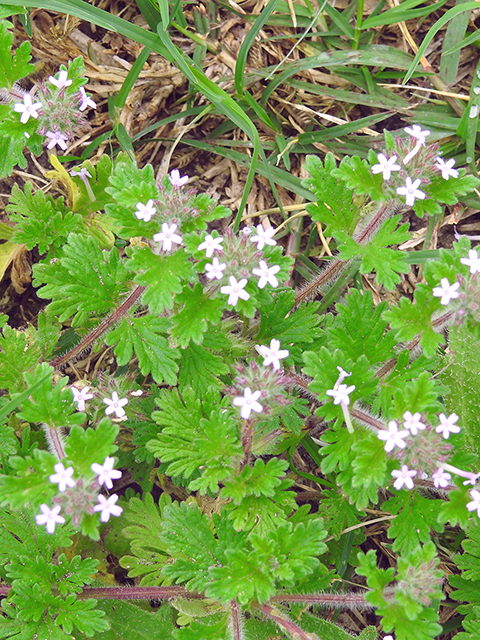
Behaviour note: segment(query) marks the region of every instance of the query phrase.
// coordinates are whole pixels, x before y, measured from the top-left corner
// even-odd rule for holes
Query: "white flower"
[[[436,488],[444,488],[448,486],[451,478],[451,474],[444,472],[443,466],[439,468],[439,469],[432,474],[433,481]]]
[[[98,504],[94,507],[94,511],[101,511],[101,516],[100,518],[102,522],[108,522],[110,515],[115,516],[120,516],[124,509],[115,504],[118,499],[118,494],[112,494],[108,499],[104,496],[100,494],[98,497]]]
[[[32,99],[30,93],[25,93],[23,99],[23,103],[18,103],[14,104],[13,108],[15,112],[21,113],[20,122],[25,125],[31,117],[37,119],[39,115],[37,110],[42,107],[42,103],[38,102],[32,103]]]
[[[378,438],[386,443],[384,447],[385,451],[389,452],[393,450],[395,446],[397,446],[402,449],[406,447],[406,442],[402,439],[409,435],[409,432],[406,430],[398,430],[398,426],[396,421],[390,421],[388,425],[388,431],[384,430],[379,430],[377,434]]]
[[[58,80],[53,76],[49,76],[48,81],[59,89],[70,86],[72,84],[72,80],[67,79],[69,73],[65,70],[61,70],[58,74]]]
[[[242,229],[242,235],[247,236],[251,234],[252,233],[252,229],[250,227],[246,226]]]
[[[453,169],[456,161],[454,158],[452,158],[446,162],[441,157],[437,158],[437,163],[436,168],[441,171],[443,179],[447,180],[451,177],[456,178],[458,177],[459,173],[456,169]]]
[[[272,339],[270,343],[270,348],[264,345],[256,347],[258,351],[265,359],[262,366],[267,366],[272,365],[274,370],[280,370],[280,360],[289,356],[289,350],[280,350],[280,341],[276,339]]]
[[[392,470],[391,475],[396,478],[397,478],[393,484],[393,485],[398,491],[405,485],[409,489],[413,489],[414,485],[412,478],[417,474],[417,470],[409,470],[408,465],[402,465],[401,471],[397,470]]]
[[[70,171],[70,175],[74,177],[77,176],[84,181],[88,178],[92,178],[91,174],[90,174],[86,168],[83,167],[79,169],[81,170],[72,170]]]
[[[74,471],[73,467],[68,467],[66,470],[61,462],[54,465],[54,469],[56,473],[49,476],[50,482],[60,485],[58,487],[59,492],[64,492],[67,486],[74,487],[76,483],[72,478]]]
[[[51,149],[57,145],[63,150],[67,150],[67,137],[58,131],[56,132],[47,131],[45,135],[51,139],[47,146],[47,149]]]
[[[259,260],[259,268],[255,269],[251,269],[253,274],[259,277],[258,286],[261,290],[265,287],[268,282],[274,288],[278,286],[278,279],[274,276],[280,270],[280,266],[276,265],[269,267],[264,260]]]
[[[419,125],[414,125],[411,127],[407,127],[403,130],[407,133],[412,137],[423,143],[424,145],[426,137],[432,133],[428,130],[422,130]]]
[[[471,496],[473,500],[466,505],[468,511],[472,511],[477,510],[477,514],[480,518],[480,492],[474,489],[473,488],[470,492],[470,496]]]
[[[54,506],[52,510],[45,503],[40,505],[41,514],[35,516],[36,523],[39,525],[46,525],[46,529],[49,534],[53,534],[55,529],[55,524],[62,524],[65,522],[65,518],[58,515],[61,509],[60,505]]]
[[[138,219],[143,220],[148,223],[156,213],[156,209],[152,199],[149,199],[145,205],[140,202],[137,203],[136,208],[135,215]]]
[[[252,393],[251,389],[248,386],[244,391],[244,397],[237,397],[233,399],[233,405],[242,407],[241,412],[241,417],[244,419],[248,419],[252,410],[257,413],[263,412],[263,406],[256,400],[261,396],[261,392],[262,391],[258,390]]]
[[[406,411],[403,415],[404,420],[403,427],[409,431],[410,431],[412,435],[416,436],[419,430],[423,430],[427,427],[421,421],[421,414],[418,412],[412,415],[410,411]]]
[[[128,398],[119,399],[117,392],[114,391],[111,398],[104,398],[103,402],[108,405],[105,411],[106,416],[110,414],[114,412],[117,418],[123,418],[126,414],[123,408],[128,402]]]
[[[397,156],[393,156],[388,159],[382,152],[377,155],[378,164],[372,166],[372,171],[374,174],[383,173],[383,180],[389,180],[391,176],[391,171],[398,171],[401,169],[400,165],[396,164]]]
[[[222,243],[224,238],[220,237],[214,238],[210,235],[207,235],[202,243],[198,246],[198,250],[206,250],[206,257],[210,258],[215,250],[223,250]]]
[[[356,389],[355,385],[348,386],[345,384],[339,384],[338,388],[331,389],[326,391],[326,395],[334,397],[334,404],[337,405],[341,403],[347,405],[350,403],[349,394]],[[338,381],[335,386],[337,387]]]
[[[460,262],[470,267],[470,273],[473,275],[480,272],[480,259],[476,250],[471,248],[468,253],[469,258],[460,258]]]
[[[250,294],[243,289],[247,283],[247,279],[243,278],[238,283],[234,276],[229,276],[229,286],[222,286],[220,290],[222,294],[228,294],[229,296],[227,303],[235,307],[239,298],[246,300],[250,299]]]
[[[413,206],[416,199],[424,199],[426,196],[425,192],[418,189],[418,187],[421,183],[421,179],[417,179],[412,183],[411,177],[406,177],[406,186],[397,188],[396,191],[398,195],[404,195],[408,206]]]
[[[173,169],[175,170],[172,170],[169,176],[169,180],[171,184],[174,188],[179,188],[181,187],[188,182],[189,178],[190,177],[186,176],[180,177],[180,173],[177,169]]]
[[[223,271],[226,267],[226,263],[220,263],[218,258],[214,257],[211,264],[205,264],[206,273],[206,277],[209,279],[217,278],[215,279],[221,280],[223,276]]]
[[[91,98],[87,96],[86,92],[83,86],[81,87],[80,87],[79,91],[81,95],[81,103],[79,107],[79,111],[83,111],[88,107],[92,107],[90,108],[96,109],[97,105],[96,104]]]
[[[85,411],[85,401],[90,399],[94,397],[94,395],[89,393],[88,394],[90,387],[87,386],[80,390],[73,386],[69,388],[71,388],[74,397],[73,401],[77,403],[77,411]]]
[[[168,223],[162,223],[161,232],[154,235],[153,240],[157,242],[162,242],[162,247],[163,251],[170,251],[172,248],[172,243],[177,244],[182,244],[182,239],[179,235],[174,233],[177,227],[177,224],[173,224],[169,226]]]
[[[113,486],[112,479],[117,479],[122,476],[122,472],[118,470],[113,469],[114,462],[114,458],[107,456],[104,461],[103,465],[98,464],[94,462],[91,466],[92,471],[98,476],[97,480],[98,480],[99,485],[105,484],[108,489],[112,489]]]
[[[465,485],[465,486],[471,484],[475,486],[480,476],[480,473],[474,474],[475,473],[464,472],[464,476],[462,477],[468,477],[468,479],[462,483]]]
[[[450,433],[458,433],[462,430],[458,425],[454,424],[458,421],[459,417],[457,414],[453,413],[447,418],[445,414],[443,413],[439,414],[440,425],[436,427],[435,431],[442,434],[445,439],[449,438]]]
[[[257,249],[262,250],[266,244],[272,246],[276,245],[276,241],[272,239],[272,238],[275,233],[275,229],[271,226],[265,231],[263,227],[260,223],[256,228],[258,234],[250,238],[251,242],[257,243]]]
[[[447,278],[442,278],[441,282],[439,287],[434,287],[432,292],[434,297],[441,297],[440,301],[442,305],[447,305],[453,299],[458,298],[459,294],[456,290],[460,287],[460,283],[456,282],[451,286]]]
[[[384,636],[383,640],[394,640],[393,636],[389,635],[388,636]]]

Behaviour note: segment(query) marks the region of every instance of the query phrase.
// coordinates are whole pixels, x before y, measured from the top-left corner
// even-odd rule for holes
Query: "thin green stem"
[[[356,22],[356,26],[353,40],[352,45],[352,49],[357,50],[359,49],[360,40],[362,28],[364,7],[364,0],[358,0],[358,5]]]

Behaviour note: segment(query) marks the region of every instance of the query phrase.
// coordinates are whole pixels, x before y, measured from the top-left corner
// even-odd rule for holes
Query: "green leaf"
[[[220,307],[220,302],[218,298],[212,299],[209,295],[204,293],[203,287],[197,283],[193,289],[187,285],[180,294],[176,296],[175,301],[178,304],[183,304],[183,306],[175,315],[173,326],[171,330],[171,335],[175,342],[181,347],[185,347],[189,344],[190,340],[197,344],[201,344],[204,338],[204,334],[207,330],[210,323],[214,325],[220,321],[223,311]]]
[[[12,89],[17,81],[31,74],[35,68],[30,62],[31,43],[27,41],[22,42],[12,56],[11,50],[14,36],[11,30],[13,24],[3,19],[0,23],[0,87],[4,87],[8,89]]]
[[[105,612],[105,616],[111,628],[100,636],[101,640],[120,640],[120,638],[128,638],[128,640],[152,640],[157,637],[166,638],[172,638],[175,627],[171,606],[167,603],[162,604],[158,610],[152,611],[143,609],[141,605],[132,602],[121,600],[106,600],[97,602],[97,608]]]
[[[214,337],[209,333],[205,337],[202,345],[197,345],[192,342],[181,352],[181,358],[179,378],[179,386],[182,391],[187,387],[191,385],[199,396],[205,393],[210,389],[221,390],[224,386],[224,382],[218,377],[229,373],[230,369],[225,362],[223,354],[218,355],[213,351],[216,351]],[[211,343],[213,348],[208,348]]]
[[[367,161],[357,156],[345,156],[342,160],[339,167],[331,171],[332,176],[345,182],[348,189],[354,189],[357,195],[368,194],[372,200],[377,201],[384,199],[383,186],[383,177],[379,174],[376,175],[371,172],[371,167]]]
[[[117,448],[114,443],[119,430],[118,425],[112,423],[108,417],[103,417],[96,426],[96,430],[89,427],[85,429],[79,426],[73,427],[65,441],[65,452],[66,456],[73,466],[76,472],[82,475],[93,477],[94,475],[91,469],[91,463],[103,464],[105,457],[110,456]]]
[[[127,283],[129,279],[129,274],[122,262],[116,247],[109,251],[102,251],[92,237],[72,233],[64,247],[64,256],[54,263],[34,265],[34,287],[46,283],[37,292],[39,297],[53,300],[48,307],[49,313],[58,314],[60,323],[73,316],[72,326],[81,326],[90,318],[90,314],[104,314],[120,306],[122,295],[128,291]]]
[[[136,271],[135,282],[140,285],[148,287],[143,297],[144,304],[148,304],[151,313],[157,315],[162,313],[164,309],[171,309],[174,304],[174,295],[181,292],[183,288],[183,281],[192,281],[196,278],[193,266],[184,251],[179,250],[171,254],[155,255],[148,247],[126,250],[130,257],[125,264],[130,271]]]
[[[363,488],[368,489],[372,488],[376,490],[384,486],[387,482],[387,458],[383,449],[384,443],[378,439],[377,435],[364,429],[362,437],[353,444],[352,448],[356,455],[352,463],[354,474],[352,478],[352,485],[357,488]]]
[[[4,389],[8,389],[11,394],[24,390],[26,386],[23,377],[23,372],[30,372],[38,362],[40,355],[40,350],[37,345],[32,345],[27,343],[26,334],[15,330],[6,325],[3,329],[0,339],[0,388]]]
[[[220,498],[230,498],[238,506],[246,496],[253,495],[257,497],[264,496],[274,499],[276,493],[276,489],[282,484],[282,480],[289,465],[287,461],[271,458],[266,465],[263,460],[257,458],[254,467],[246,466],[239,475],[224,482],[224,486],[220,493]]]
[[[449,493],[449,501],[443,503],[438,514],[438,522],[443,523],[449,522],[453,526],[460,525],[464,530],[467,526],[470,514],[466,508],[467,503],[471,501],[471,498],[469,493],[467,487],[462,487]]]
[[[165,382],[174,386],[177,382],[178,361],[179,355],[176,349],[171,348],[165,335],[171,321],[164,318],[156,318],[151,315],[147,315],[136,318],[123,318],[121,324],[108,334],[105,341],[109,345],[115,344],[114,350],[119,366],[130,364],[134,350],[138,360],[139,369],[144,376],[151,373],[154,380],[160,384]]]

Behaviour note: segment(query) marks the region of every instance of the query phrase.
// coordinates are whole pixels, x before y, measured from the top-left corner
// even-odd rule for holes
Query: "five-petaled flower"
[[[334,404],[336,405],[340,404],[349,405],[350,401],[349,394],[356,389],[355,385],[348,386],[345,384],[341,384],[336,388],[327,390],[325,394],[334,398]]]
[[[461,258],[460,261],[463,264],[469,266],[470,273],[473,275],[480,272],[480,259],[476,250],[471,248],[468,253],[468,258]]]
[[[53,76],[49,76],[48,81],[59,89],[70,86],[72,83],[72,79],[67,79],[69,73],[65,70],[61,70],[58,74],[58,80]]]
[[[72,170],[69,172],[71,176],[75,177],[79,177],[81,180],[85,182],[85,180],[90,179],[93,177],[91,175],[85,167],[81,167],[78,171],[76,170]]]
[[[388,159],[382,152],[377,155],[378,164],[372,166],[372,171],[374,174],[383,173],[383,180],[389,180],[393,171],[398,171],[401,169],[400,165],[396,164],[397,156],[393,156]]]
[[[98,504],[94,506],[94,511],[101,511],[101,515],[100,518],[102,522],[108,522],[110,515],[118,517],[123,512],[123,508],[115,504],[118,499],[118,494],[112,494],[108,499],[104,497],[101,493],[98,497]]]
[[[74,471],[73,467],[68,467],[66,470],[61,462],[54,465],[54,469],[56,473],[49,476],[49,481],[55,484],[58,484],[58,488],[59,492],[64,492],[67,486],[74,487],[76,483],[72,478]]]
[[[442,466],[438,469],[432,475],[433,480],[435,488],[444,488],[448,486],[451,479],[451,474],[445,472]]]
[[[73,400],[77,405],[77,410],[83,412],[85,409],[85,401],[93,398],[95,396],[89,393],[90,386],[87,386],[81,389],[78,389],[72,385],[71,389],[74,397]]]
[[[97,480],[98,480],[99,485],[105,484],[108,489],[112,489],[113,486],[112,479],[118,479],[122,476],[122,472],[113,468],[114,462],[114,458],[107,456],[104,461],[103,465],[94,462],[91,466],[92,471],[98,476]]]
[[[205,250],[206,254],[206,257],[210,258],[213,254],[215,250],[221,250],[223,249],[222,245],[223,239],[222,237],[218,237],[214,238],[212,235],[207,235],[202,243],[198,246],[198,250]]]
[[[149,199],[146,204],[139,202],[137,203],[136,208],[135,215],[137,218],[146,222],[149,222],[156,213],[156,209],[152,199]]]
[[[472,499],[473,500],[466,505],[468,511],[472,511],[477,510],[477,514],[480,518],[480,492],[474,489],[470,490],[470,495]]]
[[[449,159],[446,163],[443,158],[438,157],[436,167],[440,171],[441,171],[443,179],[447,180],[451,177],[456,178],[459,176],[459,172],[453,168],[455,164],[456,160],[453,158]]]
[[[251,389],[248,386],[244,391],[244,397],[235,397],[233,400],[233,405],[241,407],[241,417],[244,419],[249,419],[252,410],[253,412],[259,413],[263,411],[262,405],[257,401],[261,394],[260,389],[252,393]]]
[[[418,189],[421,183],[421,179],[416,179],[413,183],[410,177],[406,177],[406,185],[403,187],[398,187],[396,190],[397,194],[405,196],[405,199],[407,206],[413,206],[416,199],[424,199],[426,196],[425,192]]]
[[[206,277],[209,279],[214,279],[221,280],[223,276],[223,271],[226,267],[226,263],[220,263],[218,258],[214,257],[211,264],[207,263],[205,266],[206,272]]]
[[[222,294],[228,294],[229,296],[227,303],[235,307],[240,297],[242,300],[247,300],[250,298],[250,294],[243,289],[247,283],[247,279],[244,278],[237,282],[236,278],[233,276],[229,276],[229,285],[222,286],[220,290]]]
[[[128,398],[119,399],[118,395],[116,391],[114,391],[111,398],[104,398],[103,402],[108,405],[105,411],[105,415],[109,415],[114,412],[117,418],[123,418],[126,414],[123,408],[128,402]]]
[[[96,109],[97,105],[96,104],[91,98],[87,96],[86,92],[83,86],[79,88],[79,90],[81,97],[81,103],[79,107],[79,110],[83,112],[88,107],[92,107],[90,108]]]
[[[274,370],[280,370],[280,360],[285,358],[289,356],[289,350],[280,350],[280,341],[276,339],[272,339],[270,343],[270,347],[263,345],[257,347],[258,352],[265,358],[263,364],[265,366],[272,365]]]
[[[58,515],[61,509],[61,505],[56,505],[51,509],[45,504],[41,504],[40,509],[42,513],[35,516],[36,523],[39,525],[46,525],[47,533],[52,534],[54,533],[56,524],[62,524],[65,522],[65,518],[59,515]]]
[[[45,134],[47,138],[50,138],[50,141],[47,146],[47,149],[52,149],[57,145],[63,150],[67,150],[67,137],[63,134],[59,132],[55,132],[47,131]]]
[[[459,433],[462,428],[455,424],[458,421],[459,417],[457,414],[453,413],[448,417],[442,412],[439,416],[440,424],[436,427],[435,431],[442,434],[445,439],[449,438],[450,433]]]
[[[402,439],[409,435],[409,432],[406,430],[398,430],[398,426],[396,421],[390,421],[388,425],[388,430],[379,430],[377,433],[377,437],[381,440],[386,442],[384,448],[387,453],[393,450],[395,446],[397,446],[402,449],[406,447],[406,442]]]
[[[15,112],[21,113],[20,122],[25,125],[31,117],[37,119],[39,115],[37,110],[42,107],[42,102],[37,102],[33,103],[30,93],[24,93],[23,103],[18,103],[14,104],[13,108]]]
[[[428,130],[422,130],[419,125],[414,125],[411,127],[407,127],[403,130],[407,133],[412,137],[424,144],[426,137],[432,133]]]
[[[172,170],[169,176],[169,180],[171,184],[174,188],[179,188],[181,187],[189,181],[189,177],[185,176],[181,177],[180,174],[179,170],[175,169],[173,170]]]
[[[456,282],[450,285],[448,278],[442,278],[439,287],[434,287],[432,292],[433,296],[441,298],[440,303],[443,305],[447,305],[451,300],[459,297],[459,294],[457,290],[460,286],[460,282]]]
[[[275,233],[275,229],[270,226],[266,231],[260,223],[256,228],[257,234],[250,238],[251,242],[257,243],[257,249],[262,251],[265,245],[269,245],[273,246],[276,245],[276,241],[272,239],[272,238]]]
[[[274,275],[280,271],[280,266],[274,264],[272,267],[268,267],[267,263],[263,260],[259,260],[259,268],[252,269],[253,274],[259,277],[258,286],[261,290],[265,287],[268,282],[274,288],[278,286],[278,280]]]
[[[154,235],[153,240],[157,242],[162,242],[162,247],[163,251],[170,251],[172,248],[172,244],[182,244],[182,239],[179,235],[174,233],[178,225],[174,223],[169,226],[168,223],[162,223],[161,232]]]
[[[417,475],[417,470],[409,470],[408,465],[402,465],[401,470],[393,470],[391,473],[392,477],[395,477],[396,479],[392,485],[399,491],[404,485],[409,489],[413,489],[414,485],[412,478]]]
[[[426,429],[426,425],[421,422],[421,414],[418,412],[412,415],[412,414],[409,410],[403,414],[403,419],[406,421],[402,424],[404,428],[411,432],[412,435],[417,435],[418,431]]]

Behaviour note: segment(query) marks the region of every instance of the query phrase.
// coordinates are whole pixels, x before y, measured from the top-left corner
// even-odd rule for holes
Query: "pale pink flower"
[[[241,417],[248,420],[252,411],[259,413],[263,411],[263,406],[257,401],[260,396],[262,391],[258,390],[252,393],[251,389],[248,386],[244,391],[244,397],[235,397],[233,400],[233,405],[241,407]]]
[[[413,206],[416,199],[422,199],[426,198],[426,193],[418,189],[421,183],[421,179],[416,179],[413,183],[410,177],[406,177],[406,185],[403,187],[398,187],[396,190],[396,194],[405,196],[407,206]]]
[[[385,445],[384,448],[387,453],[393,450],[395,446],[397,446],[402,449],[406,447],[406,442],[402,439],[409,435],[409,432],[406,430],[398,430],[398,426],[396,421],[390,421],[388,425],[388,430],[379,430],[377,433],[377,437],[381,440],[385,441]]]
[[[104,461],[103,465],[96,463],[92,463],[91,468],[94,473],[98,476],[97,480],[98,480],[99,485],[105,484],[108,489],[112,489],[113,486],[112,479],[118,479],[122,476],[122,472],[113,468],[114,462],[114,458],[107,456]]]
[[[239,298],[246,300],[250,299],[250,294],[243,289],[247,283],[247,279],[244,278],[237,282],[236,278],[233,276],[229,276],[229,285],[222,286],[220,290],[221,294],[228,294],[229,296],[227,303],[235,307],[238,302]]]
[[[457,290],[460,286],[460,282],[457,282],[450,284],[447,278],[442,278],[439,287],[434,287],[432,292],[434,297],[441,297],[440,303],[443,305],[447,305],[451,300],[459,297],[459,294]]]
[[[39,525],[46,525],[47,533],[52,534],[54,533],[56,524],[62,524],[65,522],[65,518],[59,515],[58,515],[62,507],[59,505],[54,506],[52,510],[45,504],[41,504],[40,509],[42,513],[35,516],[36,523]]]
[[[47,146],[47,149],[52,149],[57,145],[63,150],[67,150],[67,137],[63,134],[59,132],[55,132],[47,131],[45,134],[47,138],[50,138],[50,141]]]
[[[280,271],[280,266],[274,264],[272,267],[268,267],[267,263],[263,260],[259,260],[259,268],[252,269],[253,274],[259,277],[258,286],[261,290],[265,287],[268,282],[274,288],[278,286],[278,280],[274,275]]]
[[[58,463],[54,465],[54,469],[56,473],[49,476],[49,481],[55,484],[58,484],[58,488],[59,492],[64,492],[67,486],[73,488],[76,484],[72,477],[74,470],[71,466],[65,469],[63,463]]]
[[[383,173],[383,178],[385,181],[390,179],[392,171],[398,171],[401,169],[400,165],[394,163],[397,159],[396,155],[388,159],[382,152],[377,155],[378,164],[372,166],[372,171],[374,174]]]
[[[117,418],[123,418],[126,414],[123,408],[128,402],[128,398],[119,399],[117,392],[114,391],[111,398],[104,398],[103,402],[108,405],[105,411],[106,416],[110,414],[114,412]]]
[[[118,494],[112,494],[108,499],[100,493],[98,496],[98,504],[94,507],[94,511],[101,511],[101,516],[100,518],[102,522],[108,522],[110,515],[118,517],[123,512],[123,508],[115,504],[118,499]]]
[[[412,478],[417,475],[417,470],[409,470],[408,465],[402,465],[401,470],[393,470],[391,473],[392,477],[395,477],[396,479],[393,485],[398,491],[405,485],[407,489],[411,489],[415,486]]]
[[[449,159],[446,163],[443,158],[438,157],[437,160],[436,168],[441,171],[443,180],[444,179],[448,181],[449,177],[458,178],[459,174],[457,170],[453,168],[455,164],[456,160],[453,158]]]
[[[17,103],[13,105],[14,111],[22,114],[19,121],[23,124],[26,124],[31,117],[35,119],[39,118],[38,109],[42,107],[42,102],[37,102],[33,103],[30,93],[25,93],[23,99],[23,103]]]
[[[256,228],[257,232],[257,235],[255,235],[250,238],[251,242],[257,243],[257,249],[262,251],[265,245],[269,245],[273,246],[276,245],[276,241],[272,239],[273,236],[276,232],[274,228],[270,226],[266,231],[260,223]]]
[[[59,89],[70,86],[72,83],[72,79],[67,79],[69,73],[65,70],[61,70],[58,74],[58,80],[53,76],[49,76],[48,81]]]
[[[81,95],[81,103],[79,107],[79,110],[83,112],[85,110],[89,107],[96,109],[97,105],[96,104],[91,98],[87,96],[86,92],[83,86],[81,87],[80,87],[79,91]]]
[[[289,354],[289,350],[280,350],[280,341],[276,339],[272,339],[270,343],[270,347],[263,345],[256,347],[258,351],[264,358],[263,366],[267,366],[272,365],[274,370],[280,370],[280,360],[286,358]]]
[[[182,239],[179,235],[174,233],[177,227],[177,224],[173,224],[169,226],[168,223],[162,223],[161,232],[154,235],[153,240],[157,242],[162,242],[162,250],[166,252],[172,250],[172,244],[182,244]]]

